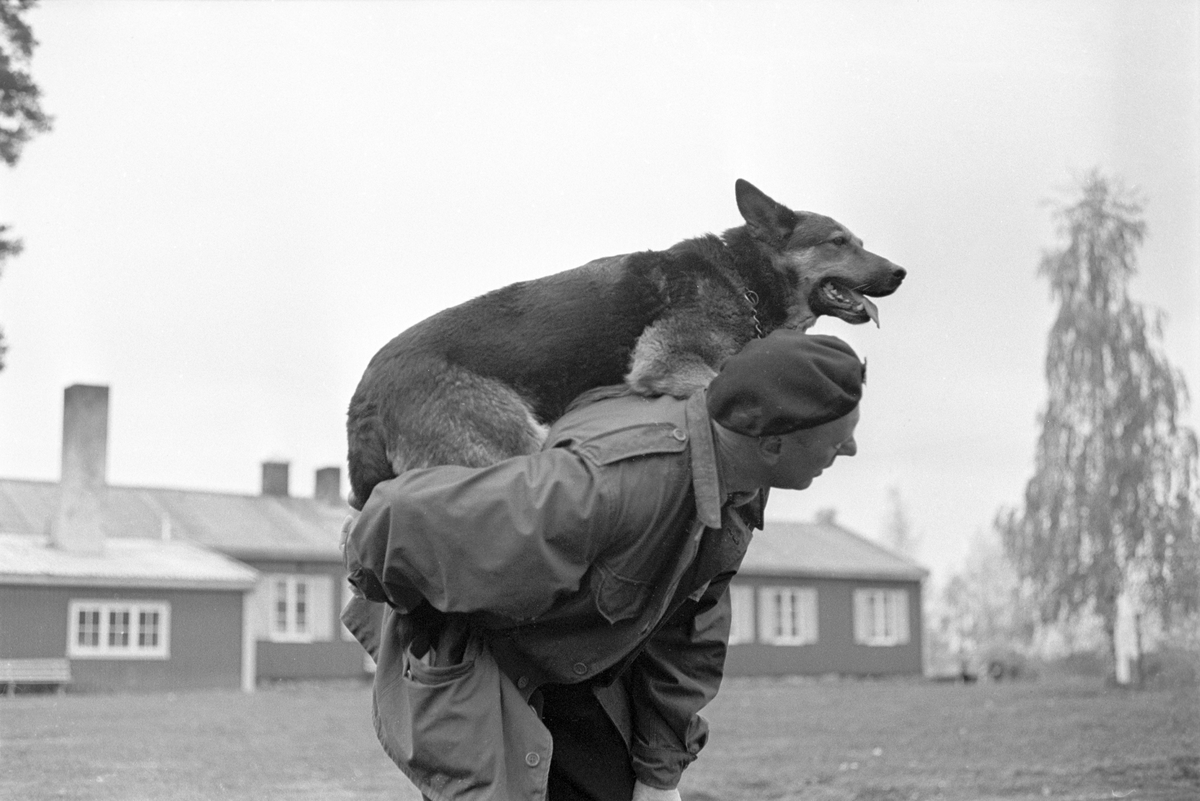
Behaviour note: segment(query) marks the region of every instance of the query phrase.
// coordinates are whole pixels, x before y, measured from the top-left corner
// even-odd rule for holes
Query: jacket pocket
[[[638,616],[643,610],[652,590],[652,585],[648,582],[626,578],[603,564],[597,564],[594,576],[594,596],[597,609],[605,619],[612,623]]]
[[[374,697],[374,716],[377,734],[385,751],[426,796],[437,801],[494,801],[498,799],[539,797],[544,790],[552,748],[549,734],[533,710],[499,668],[478,635],[472,636],[461,664],[437,667],[426,664],[405,651],[386,680],[377,673]],[[380,671],[389,667],[390,661],[385,658]]]

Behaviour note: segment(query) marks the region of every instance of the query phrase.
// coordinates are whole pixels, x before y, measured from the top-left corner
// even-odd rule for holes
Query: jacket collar
[[[709,528],[721,528],[721,511],[724,501],[720,480],[711,421],[706,406],[706,390],[698,390],[688,399],[685,411],[689,437],[693,485],[698,520]]]
[[[754,529],[763,528],[763,515],[767,494],[766,488],[750,494],[741,494],[727,498],[721,484],[719,466],[717,460],[711,419],[707,411],[706,390],[699,390],[689,397],[685,410],[690,443],[690,450],[694,493],[698,519],[705,527],[718,528],[722,525],[721,510],[726,505],[740,507],[742,515]]]

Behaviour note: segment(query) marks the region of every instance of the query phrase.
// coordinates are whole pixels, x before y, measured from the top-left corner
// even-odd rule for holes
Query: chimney
[[[315,476],[314,497],[317,501],[330,505],[341,506],[343,502],[340,484],[340,467],[332,466],[316,470]]]
[[[289,462],[262,462],[262,486],[261,495],[268,496],[288,497],[289,493]]]
[[[106,482],[106,466],[109,387],[77,384],[69,387],[64,391],[63,431],[59,505],[51,526],[51,541],[55,547],[72,552],[98,555],[104,552],[104,535],[100,516],[101,498]]]

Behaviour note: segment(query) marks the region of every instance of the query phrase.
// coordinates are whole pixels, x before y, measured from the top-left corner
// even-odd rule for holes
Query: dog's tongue
[[[868,298],[852,288],[847,288],[848,292],[855,301],[862,304],[870,319],[875,323],[877,327],[880,327],[878,311],[876,305]]]

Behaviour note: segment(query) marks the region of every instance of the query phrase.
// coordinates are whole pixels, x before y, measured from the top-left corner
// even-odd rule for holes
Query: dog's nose
[[[893,271],[893,277],[897,282],[902,281],[905,277],[907,273],[905,269],[897,266]]]

